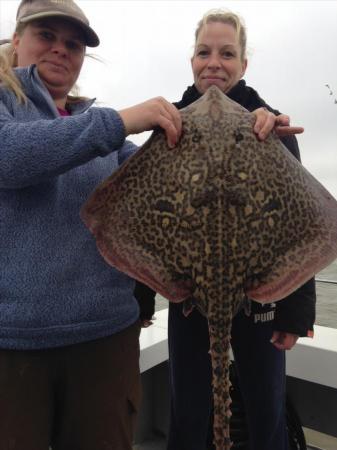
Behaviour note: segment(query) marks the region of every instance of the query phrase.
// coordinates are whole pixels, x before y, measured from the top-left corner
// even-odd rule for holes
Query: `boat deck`
[[[337,450],[337,439],[331,436],[320,433],[316,431],[304,428],[307,444],[307,450]],[[160,436],[158,436],[139,444],[134,446],[133,450],[166,450],[166,439]]]

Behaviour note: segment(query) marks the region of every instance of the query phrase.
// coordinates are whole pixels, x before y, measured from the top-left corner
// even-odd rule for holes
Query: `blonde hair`
[[[241,61],[243,61],[246,57],[247,37],[246,28],[242,18],[241,18],[236,14],[228,10],[222,9],[212,9],[205,13],[202,19],[198,22],[197,27],[195,33],[195,42],[197,42],[198,37],[201,30],[204,25],[211,23],[218,22],[226,24],[232,25],[236,31],[238,36],[241,49]]]
[[[11,40],[3,40],[4,44],[0,45],[0,86],[2,85],[13,91],[16,96],[19,103],[27,103],[27,98],[23,90],[22,85],[12,69],[17,66],[17,56],[13,44]],[[72,95],[67,95],[67,103],[72,104],[89,99],[86,97],[79,96],[79,87],[75,84],[71,90]],[[26,24],[17,24],[15,32],[22,36]]]
[[[14,47],[11,41],[10,42],[0,45],[0,83],[13,91],[18,99],[19,103],[26,103],[27,98],[23,90],[20,82],[14,73],[13,69],[17,64],[17,59]],[[18,25],[16,31],[19,33],[23,31],[23,27]]]

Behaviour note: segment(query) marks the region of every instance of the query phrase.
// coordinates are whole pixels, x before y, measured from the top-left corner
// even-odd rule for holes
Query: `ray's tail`
[[[232,444],[230,438],[230,426],[229,428],[231,414],[230,405],[231,405],[230,390],[229,368],[230,364],[230,327],[227,323],[221,326],[217,320],[215,324],[209,321],[210,349],[212,365],[213,377],[214,416],[214,423],[213,427],[214,437],[214,444],[217,450],[230,450]]]

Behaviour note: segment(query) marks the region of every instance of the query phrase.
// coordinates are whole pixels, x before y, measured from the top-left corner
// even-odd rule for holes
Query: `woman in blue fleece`
[[[100,42],[81,9],[71,0],[23,0],[18,9],[16,30],[5,50],[3,45],[0,60],[0,396],[0,449],[31,450],[131,450],[133,426],[140,399],[139,354],[139,309],[133,294],[134,281],[106,264],[97,251],[95,241],[79,218],[79,211],[91,191],[135,150],[135,145],[125,141],[126,135],[150,129],[158,125],[164,129],[170,146],[174,146],[179,137],[181,128],[180,115],[174,106],[160,98],[117,112],[109,108],[90,107],[94,101],[69,96],[81,69],[86,46],[96,47]]]

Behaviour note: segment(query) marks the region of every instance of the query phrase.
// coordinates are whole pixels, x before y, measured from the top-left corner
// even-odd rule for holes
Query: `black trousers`
[[[244,311],[240,311],[233,320],[231,343],[248,421],[250,440],[250,450],[288,450],[285,411],[285,352],[277,350],[270,342],[272,331],[273,305],[263,305],[253,302],[251,315],[247,316]],[[207,321],[196,309],[186,318],[182,313],[182,304],[169,304],[169,362],[171,393],[171,415],[167,450],[204,450],[213,448],[211,423],[212,405],[212,381],[211,362],[209,352],[209,337]]]
[[[109,337],[81,344],[48,350],[28,351],[0,350],[0,450],[48,450],[50,446],[54,450],[132,450],[133,430],[141,396],[139,365],[139,338],[140,326],[138,322],[130,327]]]

